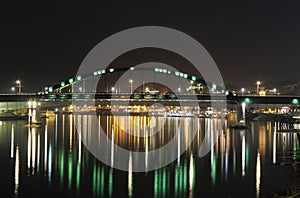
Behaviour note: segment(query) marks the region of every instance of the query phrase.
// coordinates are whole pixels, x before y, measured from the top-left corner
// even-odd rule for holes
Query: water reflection
[[[10,157],[13,158],[14,156],[14,125],[12,125],[11,132],[11,153]]]
[[[16,149],[16,153],[15,166],[15,170],[14,183],[15,187],[14,185],[14,194],[17,195],[18,195],[19,191],[19,171],[20,167],[19,152],[19,146],[17,146]]]
[[[7,147],[7,157],[14,159],[14,182],[13,193],[22,196],[27,196],[25,188],[32,189],[32,183],[44,190],[45,181],[54,190],[49,193],[55,195],[68,193],[72,197],[80,196],[113,197],[139,197],[143,196],[166,197],[215,197],[219,195],[226,197],[254,196],[263,197],[279,190],[268,186],[268,181],[272,181],[282,179],[279,173],[280,167],[271,175],[261,176],[271,166],[277,165],[284,150],[296,152],[299,148],[297,134],[279,133],[276,130],[277,123],[252,123],[249,130],[242,131],[229,129],[225,126],[221,125],[219,119],[181,118],[158,118],[136,117],[132,118],[126,117],[114,117],[110,116],[94,117],[87,115],[61,115],[57,114],[53,117],[47,118],[46,124],[40,127],[25,127],[17,123],[11,124],[7,131],[9,141],[3,145]],[[151,162],[149,159],[150,151],[159,148],[164,145],[175,136],[179,140],[173,154],[179,158],[168,166],[157,170],[134,174],[133,169],[138,160],[133,160],[134,156],[131,152],[125,162],[128,166],[128,172],[119,171],[101,163],[81,144],[82,136],[86,144],[101,143],[99,134],[93,134],[92,126],[102,126],[107,133],[106,141],[110,141],[123,147],[135,150],[145,151],[145,158],[138,159],[147,168]],[[211,146],[212,150],[207,157],[199,158],[197,154],[206,131],[211,141],[220,132],[221,134],[216,144]],[[190,131],[195,129],[198,131],[193,142],[185,153],[180,153],[182,147],[186,149]],[[113,151],[106,155],[113,166],[119,154]],[[133,130],[132,133],[143,133],[146,138],[140,138],[127,134],[124,130]],[[164,126],[157,133],[155,126]],[[43,194],[43,191],[38,189],[33,192]],[[133,119],[140,128],[132,124]],[[7,126],[4,122],[0,129]],[[22,170],[26,171],[22,177]]]
[[[193,154],[191,153],[190,157],[189,172],[189,197],[193,197],[193,194],[195,182],[195,167]]]
[[[132,166],[132,155],[130,152],[129,158],[128,173],[128,196],[131,197],[132,197],[133,193],[133,181]]]
[[[260,154],[259,149],[257,153],[256,166],[256,197],[259,197],[260,196],[260,192],[261,176],[261,167]]]

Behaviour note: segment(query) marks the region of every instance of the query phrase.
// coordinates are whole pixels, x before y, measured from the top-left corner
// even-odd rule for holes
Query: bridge
[[[134,94],[126,93],[50,93],[41,95],[37,93],[27,93],[25,94],[0,94],[0,103],[11,102],[11,103],[20,102],[26,102],[30,100],[34,100],[44,102],[50,101],[53,102],[71,101],[75,99],[80,100],[113,101],[112,100],[120,101],[124,100],[137,101],[141,103],[148,101],[163,101],[176,102],[194,100],[196,97],[199,102],[211,102],[211,96],[204,94],[162,94],[140,93],[132,93]],[[300,96],[285,95],[269,96],[258,96],[252,95],[248,96],[246,95],[242,96],[238,95],[236,96],[230,95],[232,96],[226,96],[226,100],[228,104],[235,104],[245,102],[249,105],[277,105],[296,106],[300,106]],[[215,94],[214,99],[218,99],[223,100],[223,97],[216,95]]]
[[[22,107],[28,100],[36,100],[45,103],[50,103],[54,104],[59,102],[61,105],[69,103],[73,100],[81,101],[94,100],[96,105],[110,105],[112,101],[117,102],[122,105],[128,103],[135,105],[150,105],[158,102],[164,105],[184,105],[195,104],[195,100],[202,104],[209,105],[213,100],[225,102],[230,105],[236,105],[245,102],[250,107],[258,108],[269,107],[294,106],[299,106],[300,96],[276,95],[277,96],[239,95],[234,95],[223,87],[211,82],[207,82],[200,77],[180,71],[163,68],[155,68],[139,67],[129,66],[131,67],[113,68],[109,68],[95,71],[84,74],[71,77],[53,85],[49,85],[43,90],[37,93],[9,94],[0,94],[0,110],[6,108],[10,109],[16,107],[16,102],[20,102]],[[99,93],[95,90],[91,92],[87,92],[85,89],[85,83],[92,79],[110,74],[129,72],[133,72],[135,71],[145,71],[167,76],[172,76],[181,79],[185,79],[195,84],[206,86],[209,91],[201,92],[182,93],[178,92],[158,93],[145,92],[145,90],[139,90],[138,92],[130,90],[131,94],[126,91],[115,93],[112,90]],[[74,90],[74,85],[78,85],[82,86],[80,90]]]

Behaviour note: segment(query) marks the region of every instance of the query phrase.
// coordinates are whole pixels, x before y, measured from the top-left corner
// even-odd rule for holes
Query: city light
[[[243,88],[241,89],[242,97],[245,91],[245,88]]]
[[[129,80],[130,86],[130,93],[132,93],[132,86],[133,80],[131,79]]]
[[[16,80],[16,83],[18,88],[18,92],[20,95],[21,91],[21,80]]]
[[[257,94],[259,94],[260,90],[261,81],[257,81],[256,83],[257,87]]]

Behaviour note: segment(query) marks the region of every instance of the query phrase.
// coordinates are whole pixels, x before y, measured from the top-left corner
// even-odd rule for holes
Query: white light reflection
[[[31,129],[32,128],[28,127],[28,137],[27,150],[28,154],[27,152],[27,164],[28,170],[30,168],[30,164],[31,154]]]
[[[72,151],[72,129],[73,121],[72,114],[70,114],[70,119],[69,117],[70,121],[70,125],[69,126],[70,130],[69,132],[70,134],[69,133],[70,139],[69,143],[70,145],[69,150]]]
[[[226,149],[225,154],[225,178],[227,181],[228,175],[228,149]]]
[[[277,124],[275,121],[275,124],[273,136],[273,164],[276,164],[276,145],[277,141],[276,143],[277,139],[276,141],[277,128]]]
[[[13,158],[14,156],[14,126],[12,123],[11,136],[11,156],[9,157]]]
[[[78,138],[79,136],[78,143],[79,147],[78,158],[78,163],[81,163],[81,135],[79,132]]]
[[[132,156],[131,151],[129,157],[128,172],[128,196],[131,197],[132,197],[133,187],[133,183],[132,178],[133,180],[132,173]]]
[[[36,128],[32,128],[32,134],[31,132],[32,139],[31,137],[32,141],[32,159],[31,157],[32,162],[32,166],[33,170],[32,169],[32,174],[34,174],[35,163],[36,155]]]
[[[189,172],[189,190],[190,192],[189,197],[193,197],[193,193],[195,176],[195,168],[193,155],[192,152],[190,157]]]
[[[51,144],[49,145],[49,149],[48,164],[48,181],[51,182],[51,178],[52,166],[52,153]]]
[[[16,153],[15,168],[15,177],[14,184],[15,182],[14,194],[17,195],[18,195],[19,187],[19,164],[20,166],[19,157],[19,146],[17,146],[16,149]]]
[[[148,127],[146,127],[146,132],[145,130],[146,133],[145,138],[146,138],[145,153],[145,171],[147,174],[148,164]]]
[[[211,149],[211,167],[213,167],[214,159],[214,149],[212,145],[213,140],[213,136],[212,129],[211,119],[208,118],[207,121],[207,134],[210,135],[210,144],[209,142]]]
[[[245,174],[245,161],[246,150],[245,146],[246,148],[245,143],[245,135],[243,135],[242,142],[242,175],[244,178]]]
[[[38,141],[37,145],[38,143],[37,148],[37,169],[39,172],[40,158],[40,134],[38,134]]]
[[[261,176],[261,166],[260,155],[259,150],[257,154],[256,170],[256,197],[259,197],[260,193]]]
[[[58,126],[58,116],[59,115],[55,114],[55,146],[57,144],[57,140]],[[64,133],[64,118],[63,121],[63,130],[62,128],[63,131],[63,135]]]

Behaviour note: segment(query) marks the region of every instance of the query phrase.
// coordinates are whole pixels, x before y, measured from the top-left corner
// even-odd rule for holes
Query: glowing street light
[[[277,92],[277,89],[275,88],[273,90],[275,96]]]
[[[11,91],[14,92],[15,92],[15,87],[11,87]]]
[[[133,80],[131,79],[129,80],[130,86],[130,93],[132,93],[132,86]]]
[[[245,88],[243,88],[241,89],[242,97],[244,92],[245,92]]]
[[[21,92],[21,81],[20,80],[16,80],[16,82],[18,89],[19,95]]]
[[[181,88],[179,86],[178,88],[178,93],[182,92],[181,91]]]
[[[257,94],[259,94],[260,89],[261,81],[257,81],[256,83],[257,87]]]

